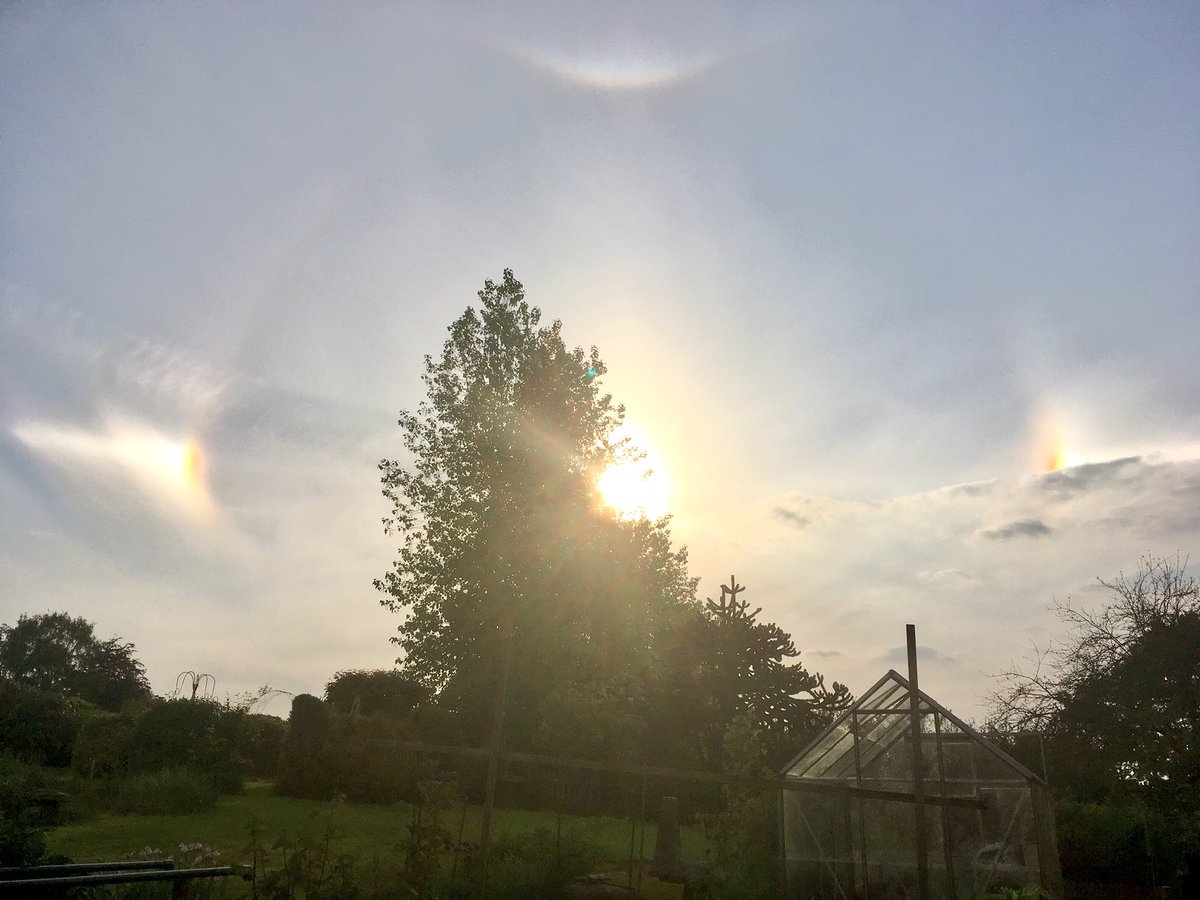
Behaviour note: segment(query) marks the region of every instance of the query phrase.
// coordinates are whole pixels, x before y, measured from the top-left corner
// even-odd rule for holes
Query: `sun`
[[[642,459],[634,461],[621,461],[607,467],[597,481],[597,487],[605,505],[612,509],[621,520],[632,520],[642,518],[657,519],[667,514],[668,486],[660,458],[640,435],[636,437],[628,426],[623,425],[617,437],[629,437],[633,446],[644,454]]]

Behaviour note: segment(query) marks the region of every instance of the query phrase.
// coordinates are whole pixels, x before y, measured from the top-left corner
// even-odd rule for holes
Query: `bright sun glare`
[[[601,475],[597,482],[597,487],[606,505],[614,510],[620,518],[628,520],[640,518],[658,519],[667,513],[668,487],[660,458],[643,438],[624,425],[617,437],[630,437],[633,445],[645,454],[644,458],[634,462],[622,462],[609,466]]]

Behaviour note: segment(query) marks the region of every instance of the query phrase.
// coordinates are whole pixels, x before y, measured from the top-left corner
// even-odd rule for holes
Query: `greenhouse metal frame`
[[[903,897],[974,898],[991,889],[1037,885],[1053,896],[1063,895],[1053,813],[1046,782],[918,688],[910,692],[910,681],[891,669],[782,770],[786,786],[781,793],[781,842],[789,898],[880,898]]]

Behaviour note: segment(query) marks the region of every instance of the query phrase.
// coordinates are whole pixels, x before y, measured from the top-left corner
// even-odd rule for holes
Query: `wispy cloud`
[[[1052,529],[1039,519],[1025,519],[1012,522],[996,528],[985,529],[980,532],[981,536],[989,540],[998,540],[1005,541],[1020,537],[1042,537],[1052,533]]]
[[[898,646],[890,648],[884,653],[874,659],[876,665],[884,666],[906,672],[907,662],[907,646]],[[950,654],[943,653],[932,647],[918,644],[917,649],[918,663],[928,662],[948,664],[957,663],[957,656]]]

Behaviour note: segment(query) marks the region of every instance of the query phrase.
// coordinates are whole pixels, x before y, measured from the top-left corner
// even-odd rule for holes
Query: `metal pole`
[[[918,691],[917,648],[914,624],[906,624],[906,630],[910,696],[910,707],[912,742],[913,787],[915,819],[915,837],[917,861],[918,896],[924,900],[930,898],[923,776],[923,758],[921,750],[921,732],[920,703]]]
[[[941,808],[941,822],[943,834],[943,847],[949,896],[956,897],[956,890],[949,811],[948,807],[943,804]],[[939,785],[939,792],[942,797],[947,795],[944,755],[943,750],[943,737],[941,729],[941,716],[935,710],[934,714],[935,736],[935,745],[937,754]]]
[[[859,832],[859,854],[861,861],[861,892],[864,898],[869,898],[869,873],[867,851],[866,828],[866,808],[865,801],[860,793],[857,801]],[[851,729],[853,737],[853,743],[855,763],[855,787],[862,790],[862,773],[860,744],[861,738],[861,727],[857,712],[852,707],[851,712]],[[856,888],[860,886],[859,880],[856,875],[855,880]],[[853,846],[851,852],[851,863],[853,869]]]

